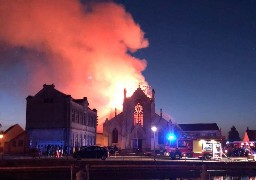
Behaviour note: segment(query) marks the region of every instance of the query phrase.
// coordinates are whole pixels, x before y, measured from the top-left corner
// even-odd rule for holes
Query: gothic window
[[[115,128],[112,133],[112,143],[118,143],[118,130]]]
[[[139,102],[135,107],[134,116],[134,122],[135,126],[137,124],[141,124],[139,125],[143,126],[143,108]]]

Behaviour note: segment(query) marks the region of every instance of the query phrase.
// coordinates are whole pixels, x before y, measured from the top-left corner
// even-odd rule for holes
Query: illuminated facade
[[[42,89],[34,96],[27,96],[26,123],[26,130],[28,134],[29,138],[29,147],[37,147],[45,151],[48,146],[57,146],[68,149],[68,152],[72,152],[77,148],[87,145],[95,145],[96,139],[97,113],[96,109],[90,110],[88,101],[86,97],[82,99],[74,99],[69,95],[67,95],[55,89],[55,85],[47,85],[45,84]]]
[[[139,87],[133,94],[131,97],[126,97],[126,89],[124,92],[123,111],[119,114],[115,113],[115,117],[105,121],[103,125],[103,141],[105,146],[116,146],[123,151],[131,152],[138,151],[143,152],[152,151],[154,142],[153,133],[151,129],[152,125],[157,127],[156,136],[156,147],[158,150],[164,147],[165,141],[160,139],[165,137],[162,137],[160,132],[166,132],[170,131],[171,125],[171,121],[166,120],[162,116],[162,111],[159,116],[155,111],[155,92],[156,91],[152,90],[152,97],[147,96],[145,92]]]

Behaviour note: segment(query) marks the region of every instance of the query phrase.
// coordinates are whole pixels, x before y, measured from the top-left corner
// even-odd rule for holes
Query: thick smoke
[[[144,38],[144,34],[137,23],[135,23],[131,15],[124,10],[123,6],[111,2],[99,3],[81,4],[80,1],[70,0],[55,1],[51,0],[0,0],[0,55],[1,71],[1,75],[8,76],[8,73],[13,73],[11,77],[13,81],[0,77],[0,84],[6,88],[23,86],[24,92],[24,99],[29,94],[34,95],[45,83],[50,84],[54,83],[57,89],[67,94],[71,94],[73,98],[77,98],[88,97],[90,107],[98,110],[100,118],[105,116],[114,108],[120,108],[123,100],[123,89],[127,87],[128,93],[132,93],[134,89],[138,87],[139,82],[145,82],[142,72],[146,67],[146,61],[135,58],[131,54],[137,50],[148,46],[148,41]]]

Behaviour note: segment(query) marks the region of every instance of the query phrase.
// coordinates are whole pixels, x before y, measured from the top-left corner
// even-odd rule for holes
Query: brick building
[[[27,102],[26,117],[26,130],[28,134],[29,138],[29,147],[32,148],[36,147],[41,149],[42,151],[46,151],[47,146],[57,146],[62,148],[66,147],[65,148],[67,152],[72,152],[76,149],[86,145],[94,145],[96,142],[97,111],[96,109],[89,109],[89,103],[86,97],[82,99],[73,99],[71,95],[67,95],[57,90],[54,85],[47,85],[45,84],[41,90],[37,94],[33,96],[29,96],[26,98]]]

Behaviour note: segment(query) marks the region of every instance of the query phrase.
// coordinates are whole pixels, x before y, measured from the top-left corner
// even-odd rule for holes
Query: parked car
[[[83,147],[81,150],[74,152],[73,157],[74,158],[79,160],[85,158],[95,158],[105,160],[109,155],[108,150],[106,148],[98,146],[85,146],[87,147]]]

